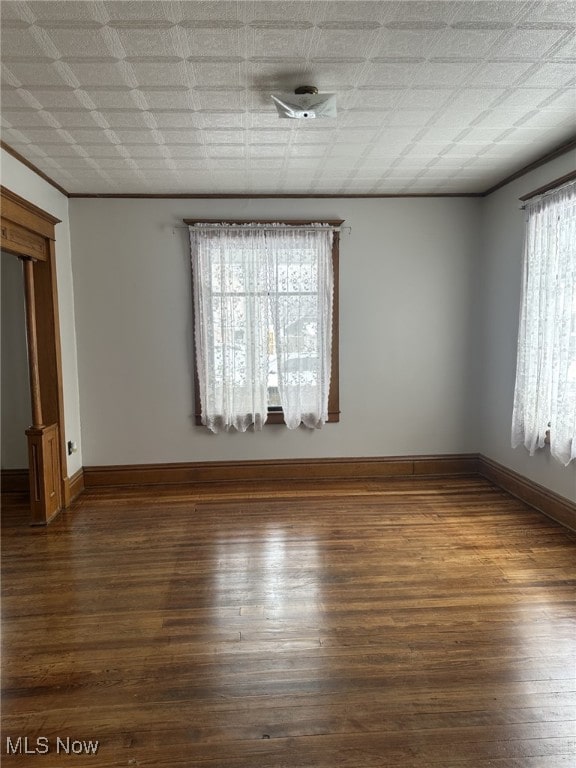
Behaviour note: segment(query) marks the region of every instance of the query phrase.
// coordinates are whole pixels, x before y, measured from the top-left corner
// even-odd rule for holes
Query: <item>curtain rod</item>
[[[312,226],[286,225],[281,225],[275,226],[265,225],[261,226],[232,224],[224,226],[214,225],[202,225],[198,226],[190,225],[180,225],[176,228],[194,229],[198,231],[223,230],[247,230],[254,229],[270,231],[286,230],[325,231],[329,230],[335,232],[340,232],[344,230],[351,230],[351,227],[342,227],[329,225],[316,227]]]

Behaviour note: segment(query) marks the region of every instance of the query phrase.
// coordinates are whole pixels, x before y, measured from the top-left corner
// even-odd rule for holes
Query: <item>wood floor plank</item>
[[[2,522],[3,722],[1,754],[7,766],[158,766],[164,768],[480,768],[572,768],[576,763],[576,535],[477,477],[276,484],[212,487],[104,488],[88,492],[47,529],[30,529],[25,501],[17,495],[3,500]],[[75,756],[57,750],[59,739],[100,742],[96,754]],[[19,748],[48,744],[49,754],[16,754]]]

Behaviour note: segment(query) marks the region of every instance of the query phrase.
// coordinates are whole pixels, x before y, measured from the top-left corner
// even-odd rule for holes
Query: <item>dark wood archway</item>
[[[0,187],[1,209],[1,249],[22,259],[24,263],[28,354],[33,424],[26,431],[28,441],[31,524],[42,525],[48,523],[69,500],[64,422],[62,375],[55,251],[55,226],[59,220],[6,188]]]

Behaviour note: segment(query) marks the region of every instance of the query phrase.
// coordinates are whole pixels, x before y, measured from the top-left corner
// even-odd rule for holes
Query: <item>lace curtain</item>
[[[552,455],[567,466],[576,456],[576,182],[526,205],[527,218],[524,257],[524,269],[512,430],[512,447],[523,444],[531,454],[545,445],[546,433],[550,431],[550,447]]]
[[[203,423],[213,432],[226,431],[232,427],[242,432],[251,426],[260,430],[267,418],[272,382],[282,408],[286,425],[292,429],[302,424],[311,428],[321,427],[327,419],[330,376],[333,282],[332,253],[333,228],[319,224],[302,228],[280,225],[197,225],[189,227],[193,275],[196,359]]]

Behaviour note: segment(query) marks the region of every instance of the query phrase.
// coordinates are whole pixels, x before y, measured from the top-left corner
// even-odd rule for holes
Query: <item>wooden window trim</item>
[[[340,232],[334,231],[332,251],[333,275],[334,284],[333,305],[331,366],[331,376],[328,403],[328,416],[327,423],[337,423],[340,419],[339,392],[339,252]],[[338,228],[343,224],[344,220],[323,219],[289,220],[283,218],[271,220],[254,218],[246,220],[208,219],[184,219],[184,224],[191,226],[198,224],[245,224],[256,223],[264,225],[274,224],[280,222],[289,226],[307,226],[320,222]],[[197,369],[194,320],[194,310],[192,316],[193,331],[192,336],[192,344],[194,375],[194,417],[196,426],[203,426],[201,416],[201,407]],[[266,425],[284,424],[284,415],[282,410],[268,410]]]

